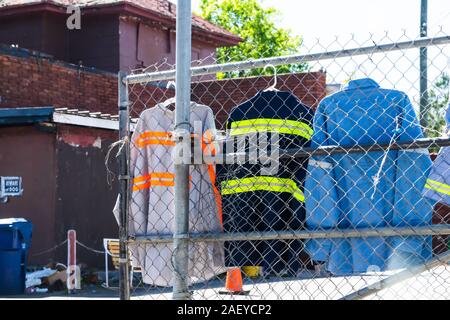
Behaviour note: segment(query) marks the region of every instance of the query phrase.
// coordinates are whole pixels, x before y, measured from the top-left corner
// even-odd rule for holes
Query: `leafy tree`
[[[444,129],[446,126],[444,115],[447,106],[449,102],[450,76],[445,72],[434,84],[432,89],[429,90],[429,102],[428,107],[426,111],[426,123],[428,123],[427,133],[429,137],[438,137],[443,135]]]
[[[277,27],[275,22],[280,13],[275,8],[264,8],[259,0],[201,0],[200,7],[200,15],[211,22],[224,28],[241,37],[244,40],[239,45],[232,47],[227,47],[218,49],[217,56],[218,63],[224,63],[234,61],[240,61],[293,54],[298,53],[302,43],[301,37],[293,35],[291,30]],[[289,65],[277,67],[278,73],[295,72],[307,71],[308,65],[304,63],[302,64]],[[264,74],[263,70],[259,69],[245,71],[233,72],[226,75],[228,77],[254,76]],[[267,69],[266,74],[272,74],[271,69]],[[226,77],[222,73],[219,78]]]

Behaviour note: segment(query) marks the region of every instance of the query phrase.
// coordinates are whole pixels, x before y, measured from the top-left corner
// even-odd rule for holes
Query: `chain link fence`
[[[206,65],[213,57],[193,63],[189,130],[178,130],[175,124],[175,67],[164,62],[126,75],[120,93],[122,110],[129,112],[128,121],[122,122],[123,152],[128,158],[122,165],[122,222],[124,226],[121,244],[122,253],[128,252],[128,263],[135,277],[130,289],[128,275],[122,272],[122,289],[127,290],[133,299],[171,299],[174,281],[186,280],[191,299],[448,299],[450,295],[449,237],[450,223],[449,195],[450,189],[449,140],[445,114],[449,99],[450,36],[442,30],[432,37],[415,39],[403,34],[395,39],[387,34],[360,41],[353,36],[326,44],[319,41],[309,47],[303,46],[299,55],[237,62],[230,55],[228,64]],[[175,234],[175,168],[177,163],[189,164],[189,181],[183,191],[189,200],[188,234]],[[426,74],[419,69],[420,48],[428,48],[427,89],[418,85]],[[173,258],[183,249],[187,263],[181,271]],[[173,246],[174,238],[187,240],[187,247]]]

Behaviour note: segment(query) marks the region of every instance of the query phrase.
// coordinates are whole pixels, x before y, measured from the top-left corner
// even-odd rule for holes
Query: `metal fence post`
[[[190,132],[190,106],[191,80],[190,75],[191,53],[191,0],[178,1],[177,8],[176,37],[176,122],[175,136],[177,137],[177,151],[185,142],[183,138],[183,133]],[[173,300],[188,300],[190,296],[188,289],[188,240],[186,237],[189,230],[189,165],[183,162],[175,163],[175,215],[174,238],[174,247],[173,264],[174,268],[173,279]]]
[[[424,129],[427,125],[428,119],[427,120],[429,106],[428,105],[428,51],[427,47],[421,47],[420,50],[420,88],[420,122]],[[420,24],[421,22],[420,31],[420,37],[423,38],[427,37],[428,31],[428,0],[421,0],[421,7]]]
[[[119,259],[120,265],[119,270],[120,292],[120,300],[130,300],[129,272],[128,261],[128,248],[127,244],[128,234],[128,208],[129,186],[129,173],[128,152],[129,146],[128,142],[129,132],[129,114],[128,91],[126,80],[126,73],[123,72],[119,72],[118,77],[118,95],[119,117],[119,139],[124,143],[119,156],[119,182],[120,204],[120,219],[119,234],[120,246]]]

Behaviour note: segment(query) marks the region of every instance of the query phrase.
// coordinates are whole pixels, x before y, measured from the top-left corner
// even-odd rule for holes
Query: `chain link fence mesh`
[[[444,204],[449,198],[449,179],[448,130],[445,120],[445,111],[449,101],[450,42],[447,34],[442,30],[427,41],[428,53],[427,104],[421,105],[419,47],[406,33],[394,38],[387,33],[379,37],[371,35],[363,42],[353,36],[335,39],[331,44],[318,41],[309,47],[302,46],[299,60],[276,58],[264,63],[248,61],[233,68],[216,65],[213,74],[193,75],[191,91],[191,132],[186,132],[184,150],[177,148],[174,117],[176,84],[169,82],[171,76],[157,78],[175,67],[165,62],[132,72],[129,77],[152,74],[152,81],[129,81],[130,129],[129,241],[130,263],[134,272],[131,291],[132,299],[172,299],[173,262],[174,184],[174,166],[181,154],[191,163],[189,181],[189,223],[188,274],[181,275],[189,281],[192,299],[336,299],[365,297],[375,299],[448,299],[450,295],[449,238],[450,208]],[[210,65],[215,57],[193,62],[193,67]],[[242,275],[243,289],[239,284],[239,270]]]

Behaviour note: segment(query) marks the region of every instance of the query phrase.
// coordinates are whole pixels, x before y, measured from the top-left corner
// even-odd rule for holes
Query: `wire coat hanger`
[[[274,91],[278,91],[278,89],[276,89],[277,83],[277,70],[275,66],[271,64],[267,64],[264,68],[264,73],[269,67],[272,68],[274,71],[274,84],[263,91],[263,92]]]
[[[160,107],[166,108],[172,104],[176,103],[176,96],[173,97],[168,99],[159,105],[162,106]],[[170,89],[172,86],[176,91],[176,85],[175,81],[169,81],[166,86],[167,89]]]

